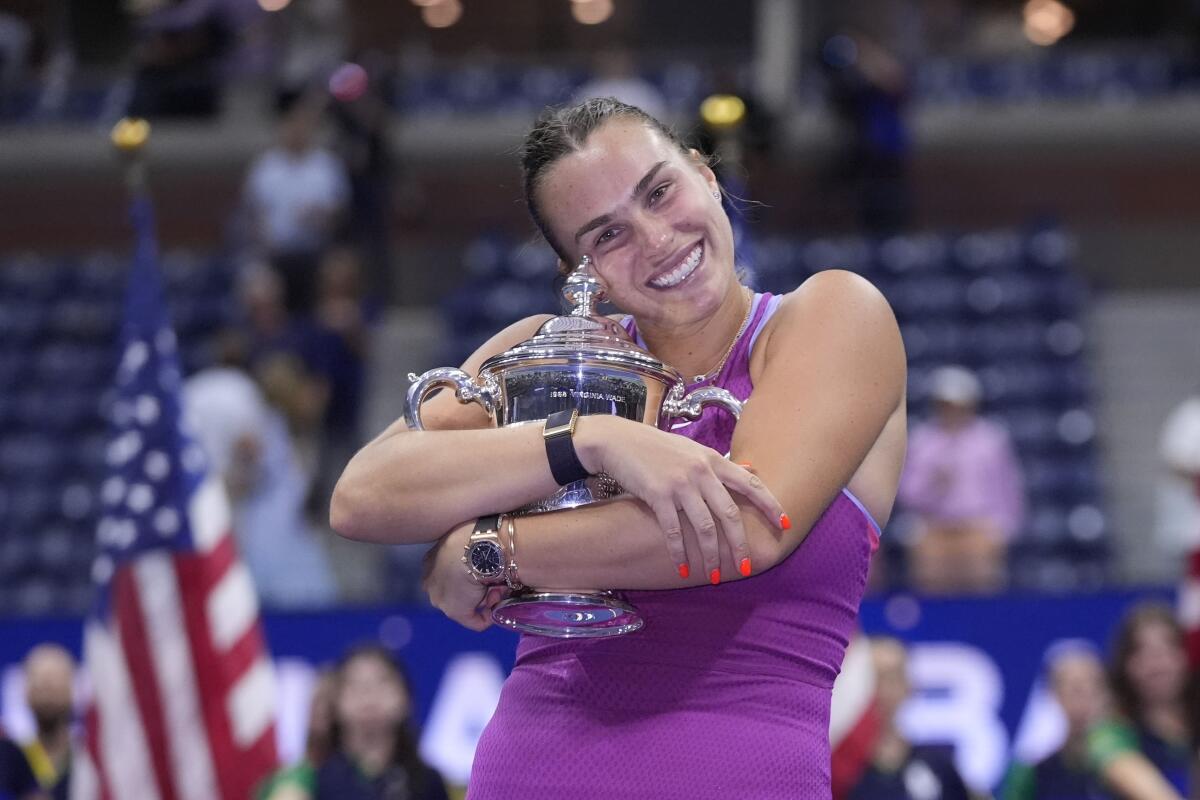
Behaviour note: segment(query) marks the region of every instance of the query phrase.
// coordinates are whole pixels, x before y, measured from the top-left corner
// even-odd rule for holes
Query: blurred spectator
[[[1175,557],[1200,547],[1200,392],[1174,407],[1165,422],[1160,435],[1159,454],[1169,471],[1165,481],[1159,486],[1158,521],[1158,538],[1165,550]]]
[[[822,46],[822,66],[827,76],[829,103],[845,134],[838,140],[843,143],[828,176],[834,196],[849,194],[857,210],[860,224],[868,231],[884,234],[896,232],[910,225],[912,213],[907,170],[909,139],[905,118],[909,89],[909,79],[906,66],[887,46],[860,29],[847,28],[830,37]]]
[[[284,419],[266,403],[257,385],[244,371],[230,366],[217,366],[198,372],[186,381],[183,392],[185,416],[214,468],[226,481],[233,507],[233,525],[242,554],[265,604],[283,607],[328,605],[336,599],[336,588],[322,544],[308,522],[303,511],[310,481],[295,456]]]
[[[1063,713],[1067,726],[1066,739],[1061,749],[1034,765],[1014,764],[1005,778],[1001,795],[1002,800],[1100,800],[1109,797],[1089,763],[1087,745],[1089,732],[1108,711],[1109,698],[1104,667],[1098,652],[1090,643],[1081,640],[1061,643],[1050,652],[1046,660],[1047,674],[1051,689]]]
[[[925,800],[930,797],[942,800],[968,800],[969,794],[946,751],[939,748],[915,746],[906,739],[896,724],[898,712],[911,691],[907,670],[907,655],[904,645],[898,640],[884,637],[872,640],[871,646],[876,685],[875,704],[879,719],[880,729],[870,762],[858,783],[848,796],[850,800]]]
[[[996,591],[1006,583],[1006,547],[1020,530],[1026,507],[1023,476],[1009,434],[1001,425],[976,415],[982,392],[979,381],[972,373],[956,365],[938,368],[931,378],[932,419],[918,425],[912,432],[898,496],[899,502],[918,517],[909,554],[911,579],[920,590],[932,593]]]
[[[280,123],[278,144],[258,157],[249,170],[245,185],[245,202],[249,212],[255,242],[284,280],[286,307],[292,313],[309,314],[313,308],[319,259],[333,240],[347,209],[349,189],[345,167],[333,153],[317,144],[315,139],[321,104],[306,97],[295,104]]]
[[[35,776],[25,756],[19,747],[0,729],[0,797],[4,800],[45,800],[46,796],[39,787]]]
[[[321,81],[344,58],[348,25],[343,0],[294,0],[272,15],[272,20],[282,26],[282,43],[277,75],[277,97],[280,110],[286,110],[312,86]]]
[[[4,97],[6,92],[18,86],[28,65],[32,32],[27,22],[16,15],[0,11],[0,102]]]
[[[308,477],[305,509],[323,530],[333,483],[356,445],[364,382],[365,324],[373,314],[370,301],[359,294],[356,262],[351,251],[335,249],[324,269],[316,318],[289,315],[284,305],[281,278],[270,270],[252,267],[241,278],[239,292],[244,314],[248,353],[246,361],[269,406],[283,413],[301,471]],[[377,549],[337,537],[324,537],[343,601],[375,601],[383,593],[387,561]]]
[[[134,92],[127,112],[131,115],[154,118],[171,117],[210,117],[218,114],[223,81],[223,63],[236,44],[237,26],[230,5],[216,0],[182,0],[172,4],[152,4],[153,10],[143,16],[138,25],[138,42],[135,49]]]
[[[1118,713],[1093,729],[1088,738],[1089,758],[1107,786],[1121,797],[1136,800],[1189,797],[1194,756],[1189,739],[1189,713],[1186,700],[1187,666],[1182,629],[1168,606],[1144,602],[1127,611],[1119,625],[1110,662],[1110,680]]]
[[[336,682],[334,672],[324,671],[319,676],[313,690],[308,718],[305,754],[301,762],[281,769],[267,781],[257,794],[258,800],[312,800],[315,790],[316,772],[329,756],[331,748]]]
[[[316,772],[315,800],[390,800],[395,797],[416,800],[448,800],[442,776],[422,761],[418,752],[419,737],[414,729],[412,695],[407,677],[396,658],[382,646],[368,644],[353,648],[343,657],[337,669],[331,754]]]
[[[397,162],[390,145],[389,130],[394,114],[388,100],[394,92],[394,77],[387,58],[377,51],[363,52],[355,62],[342,65],[330,78],[330,94],[335,100],[330,107],[335,126],[335,148],[346,166],[350,188],[348,238],[360,249],[366,268],[367,284],[371,293],[383,303],[391,298],[392,270],[390,248],[392,201],[394,187],[398,178]]]
[[[358,257],[351,248],[331,249],[322,261],[320,269],[316,319],[322,349],[327,351],[319,366],[325,371],[320,377],[328,384],[328,394],[317,484],[323,498],[328,496],[349,459],[361,444],[360,422],[365,392],[367,362],[370,343],[370,326],[379,316],[379,305],[365,295]]]
[[[75,664],[73,657],[66,649],[56,644],[41,644],[33,648],[25,658],[24,667],[26,702],[36,724],[36,736],[22,747],[40,787],[55,800],[66,800],[70,783],[70,765],[72,746],[73,691]]]
[[[268,402],[284,414],[296,444],[300,460],[311,475],[316,471],[321,428],[328,403],[329,387],[322,375],[329,372],[324,362],[329,357],[329,348],[321,346],[322,334],[310,317],[290,315],[285,305],[283,281],[276,272],[254,265],[242,275],[239,284],[239,297],[243,313],[247,352],[246,363],[265,393]]]
[[[666,99],[658,88],[638,74],[633,55],[627,48],[615,47],[599,51],[593,59],[592,78],[577,90],[571,102],[575,103],[598,97],[613,97],[622,102],[639,108],[656,118],[663,118],[667,111]]]

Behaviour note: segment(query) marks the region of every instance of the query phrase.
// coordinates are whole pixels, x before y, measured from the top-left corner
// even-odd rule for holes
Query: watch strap
[[[574,428],[579,415],[578,408],[551,413],[547,418],[543,432],[548,462],[555,481],[561,486],[576,482],[587,478],[590,474],[579,460],[573,441]]]
[[[499,533],[501,514],[493,514],[487,516],[479,517],[474,527],[472,535],[491,531]]]

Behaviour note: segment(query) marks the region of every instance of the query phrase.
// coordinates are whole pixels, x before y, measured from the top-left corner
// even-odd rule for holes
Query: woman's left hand
[[[488,587],[475,583],[461,560],[474,526],[472,520],[452,530],[436,543],[426,556],[423,584],[432,604],[453,620],[476,631],[482,631],[492,624],[491,612],[494,607],[509,594],[509,589],[504,585]]]

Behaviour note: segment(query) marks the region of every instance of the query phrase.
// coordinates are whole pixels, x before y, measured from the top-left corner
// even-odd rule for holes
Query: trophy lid
[[[601,363],[610,368],[623,368],[652,376],[667,383],[683,381],[680,374],[640,347],[619,322],[597,312],[595,306],[606,298],[601,284],[590,272],[590,257],[585,255],[580,264],[566,279],[562,293],[572,310],[567,314],[551,318],[542,325],[534,336],[506,351],[490,358],[483,363],[480,372],[496,372],[515,367],[548,363]]]

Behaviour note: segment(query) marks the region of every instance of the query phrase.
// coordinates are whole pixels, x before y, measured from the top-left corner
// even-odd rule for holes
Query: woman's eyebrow
[[[635,198],[644,193],[660,169],[669,162],[663,160],[653,165],[650,169],[639,181],[631,194],[631,198]],[[580,228],[573,237],[576,242],[590,231],[607,223],[612,220],[612,214],[603,214],[593,219]]]

